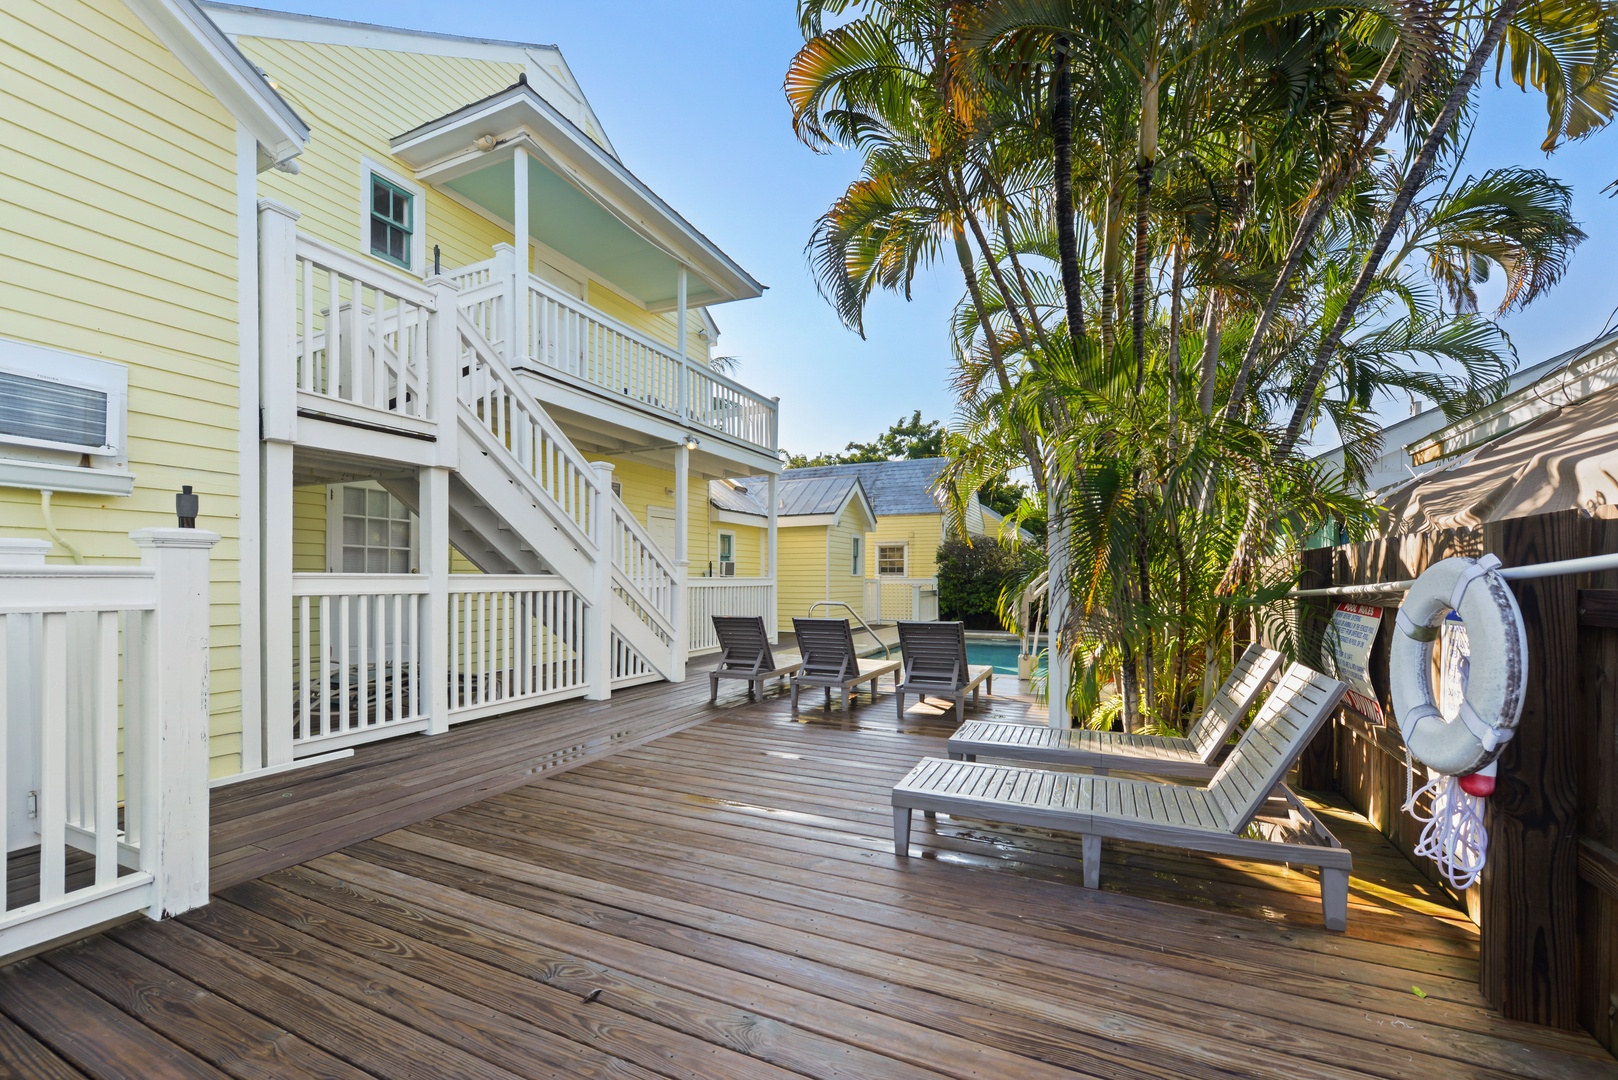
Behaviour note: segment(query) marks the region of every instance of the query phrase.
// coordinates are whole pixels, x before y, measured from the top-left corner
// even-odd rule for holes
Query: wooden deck
[[[915,832],[919,859],[892,856],[888,788],[921,756],[941,753],[951,726],[921,705],[896,727],[889,697],[846,714],[809,709],[794,723],[780,694],[751,705],[738,687],[709,710],[701,677],[679,687],[657,686],[362,750],[350,761],[221,790],[215,803],[216,899],[209,907],[161,924],[141,922],[0,971],[0,1076],[237,1076],[842,1078],[1247,1077],[1614,1077],[1618,1064],[1587,1037],[1504,1022],[1479,999],[1474,928],[1360,819],[1327,804],[1322,814],[1356,854],[1348,935],[1322,929],[1314,873],[1109,844],[1103,891],[1082,891],[1076,845],[1045,834],[948,819]],[[999,697],[984,716],[1026,718],[1032,706]]]

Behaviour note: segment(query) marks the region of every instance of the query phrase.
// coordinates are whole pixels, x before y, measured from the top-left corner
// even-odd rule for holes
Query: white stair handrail
[[[549,415],[527,391],[480,331],[460,314],[458,324],[462,353],[457,393],[464,410],[474,416],[484,445],[496,450],[528,487],[559,511],[558,520],[572,538],[592,551],[600,551],[603,497],[593,468]]]
[[[653,626],[672,640],[675,630],[674,620],[678,577],[673,560],[664,553],[620,498],[615,493],[612,497],[612,522],[611,553],[615,583],[630,593],[647,614],[653,617]]]

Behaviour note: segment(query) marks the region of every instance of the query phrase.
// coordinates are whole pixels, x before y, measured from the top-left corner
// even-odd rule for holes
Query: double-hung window
[[[877,552],[878,564],[877,570],[879,576],[889,576],[904,577],[907,573],[907,546],[902,544],[883,544],[878,546]]]
[[[718,537],[718,569],[720,577],[734,577],[736,572],[735,549],[735,534],[728,532],[719,532]]]
[[[370,248],[371,254],[407,269],[412,267],[412,244],[414,224],[414,195],[379,175],[372,173],[370,177]]]

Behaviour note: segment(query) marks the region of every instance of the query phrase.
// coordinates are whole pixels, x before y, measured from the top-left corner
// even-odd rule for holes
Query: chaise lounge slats
[[[966,696],[970,692],[974,710],[979,708],[979,687],[992,695],[993,665],[969,665],[967,658],[964,622],[901,621],[897,624],[904,667],[895,687],[897,715],[903,721],[907,694],[913,694],[924,701],[928,697],[942,698],[954,703],[957,724],[963,722]]]
[[[1272,679],[1284,660],[1280,653],[1255,643],[1249,647],[1185,738],[1060,728],[980,720],[965,724],[949,739],[948,754],[968,760],[981,756],[1103,770],[1119,770],[1204,780],[1211,778],[1218,767],[1216,760],[1241,720]]]
[[[942,813],[1080,834],[1086,887],[1099,887],[1101,839],[1137,841],[1253,860],[1318,866],[1321,870],[1322,905],[1327,928],[1346,929],[1348,876],[1353,858],[1281,780],[1337,706],[1345,690],[1342,683],[1295,663],[1287,670],[1253,722],[1205,787],[951,759],[924,758],[893,790],[895,853],[908,856],[911,812]],[[1254,840],[1245,835],[1262,808],[1277,799],[1293,823],[1301,825],[1308,841]]]
[[[776,659],[761,616],[715,616],[711,619],[722,650],[720,662],[710,674],[710,705],[717,701],[719,682],[723,679],[740,679],[748,682],[750,700],[762,700],[765,682],[771,678],[788,677],[799,669],[801,663],[796,659]]]
[[[791,713],[798,716],[800,691],[806,687],[820,687],[826,690],[825,705],[829,711],[833,689],[840,690],[842,710],[848,711],[851,693],[857,694],[857,685],[868,682],[873,702],[876,696],[878,679],[899,670],[900,662],[895,660],[862,659],[857,655],[849,622],[844,619],[795,617],[793,623],[802,664],[791,680]]]

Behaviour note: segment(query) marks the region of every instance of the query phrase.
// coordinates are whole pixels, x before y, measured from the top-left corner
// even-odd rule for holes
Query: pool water
[[[1015,677],[1017,673],[1018,644],[1010,642],[974,641],[969,638],[967,646],[967,655],[969,664],[977,665],[990,664],[997,674],[1008,674]],[[1044,664],[1042,659],[1035,673],[1043,673]]]

